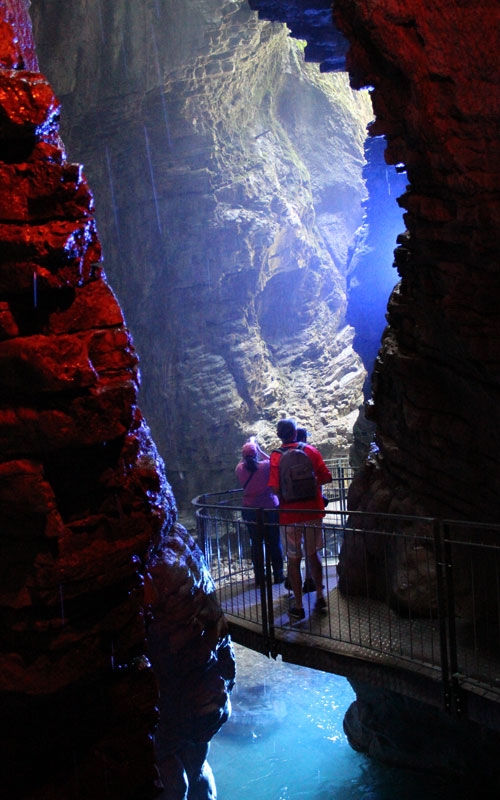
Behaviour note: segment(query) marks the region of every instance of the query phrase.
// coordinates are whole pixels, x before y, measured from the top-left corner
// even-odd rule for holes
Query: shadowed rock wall
[[[376,3],[336,1],[335,18],[352,44],[346,61],[354,87],[371,86],[376,120],[370,133],[387,136],[386,161],[406,169],[409,187],[398,203],[405,209],[406,233],[400,237],[395,256],[401,280],[389,303],[388,325],[374,371],[372,419],[376,422],[379,455],[365,491],[356,495],[356,505],[384,511],[436,514],[487,521],[499,520],[500,436],[496,423],[499,405],[499,248],[497,232],[500,219],[498,184],[500,149],[497,134],[500,110],[498,81],[495,76],[500,10],[496,3],[443,0],[424,7],[417,1],[382,0]]]
[[[234,487],[234,467],[248,433],[257,433],[266,448],[276,444],[275,423],[284,413],[297,415],[327,457],[347,449],[352,440],[352,427],[363,399],[364,366],[352,346],[354,331],[346,322],[346,273],[355,234],[363,218],[365,127],[372,115],[368,99],[350,90],[345,75],[322,75],[317,66],[304,63],[303,46],[289,37],[284,26],[259,21],[245,1],[195,0],[186,5],[170,0],[106,3],[34,0],[31,11],[41,64],[55,85],[63,107],[62,131],[68,150],[83,163],[94,188],[106,266],[141,354],[142,391],[141,401],[182,511],[196,493]]]
[[[376,424],[378,452],[354,481],[349,500],[352,509],[408,514],[433,515],[471,521],[498,522],[500,515],[498,484],[500,478],[499,439],[497,420],[500,396],[498,336],[499,248],[496,232],[500,217],[500,203],[497,188],[500,154],[496,133],[500,114],[498,82],[493,77],[500,10],[489,3],[440,2],[424,12],[419,3],[380,2],[374,7],[366,2],[336,2],[337,23],[352,42],[346,58],[353,86],[371,86],[376,120],[370,128],[372,135],[386,135],[386,160],[406,170],[409,186],[398,202],[405,210],[406,232],[399,237],[395,257],[401,280],[389,299],[387,325],[372,377],[373,400],[367,408],[367,417]],[[346,543],[339,570],[352,587],[364,586],[364,560],[356,542]],[[407,591],[397,575],[388,594]],[[457,592],[467,595],[468,587],[457,570]],[[400,567],[414,569],[416,584],[420,573],[417,553],[414,564]],[[388,589],[382,581],[377,592],[384,598]],[[378,563],[381,554],[371,550],[372,563]],[[488,19],[487,32],[482,30],[484,13]]]
[[[137,403],[139,380],[137,355],[120,308],[103,272],[92,197],[80,165],[68,161],[59,134],[59,102],[37,66],[25,0],[0,1],[0,499],[1,514],[0,571],[0,747],[3,794],[13,798],[147,798],[159,796],[164,782],[166,798],[183,798],[188,787],[214,792],[206,759],[207,743],[228,716],[228,693],[234,678],[234,663],[225,624],[214,594],[214,587],[195,542],[176,521],[176,507],[161,461]]]

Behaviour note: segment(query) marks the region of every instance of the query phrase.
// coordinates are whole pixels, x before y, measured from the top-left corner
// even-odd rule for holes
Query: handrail
[[[274,584],[270,561],[269,532],[271,523],[267,509],[259,510],[253,528],[241,518],[240,490],[200,495],[192,500],[196,512],[198,539],[215,582],[222,609],[232,619],[261,629],[265,652],[276,655],[281,637],[301,632],[334,645],[341,651],[372,654],[372,658],[422,672],[442,682],[445,709],[454,713],[462,713],[461,695],[464,689],[487,693],[500,702],[500,525],[456,520],[345,510],[346,497],[341,497],[325,509],[323,522],[324,544],[322,555],[329,614],[318,620],[312,611],[315,595],[304,596],[309,609],[305,622],[292,626],[287,615],[289,596],[283,584]],[[259,545],[262,568],[257,588],[251,556],[251,543]]]

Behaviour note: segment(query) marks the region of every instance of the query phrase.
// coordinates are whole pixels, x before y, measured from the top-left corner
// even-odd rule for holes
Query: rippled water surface
[[[342,725],[344,715],[355,696],[345,678],[272,660],[239,646],[235,646],[237,661],[237,685],[232,696],[233,714],[212,742],[209,758],[215,777],[219,800],[453,800],[467,800],[475,796],[441,779],[387,767],[353,750],[345,738]]]

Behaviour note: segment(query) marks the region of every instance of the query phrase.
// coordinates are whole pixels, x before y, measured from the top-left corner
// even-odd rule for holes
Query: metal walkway
[[[268,542],[271,523],[263,510],[258,513],[258,524],[251,529],[241,518],[241,492],[235,491],[201,496],[195,499],[198,539],[211,572],[216,590],[234,641],[272,657],[338,674],[403,694],[500,731],[500,527],[423,518],[371,515],[346,511],[345,500],[350,476],[341,464],[335,472],[323,525],[324,545],[322,556],[327,613],[319,616],[314,610],[316,592],[304,594],[305,620],[291,623],[288,614],[291,595],[283,583],[273,584]],[[257,585],[252,556],[250,532],[255,546],[262,548]]]

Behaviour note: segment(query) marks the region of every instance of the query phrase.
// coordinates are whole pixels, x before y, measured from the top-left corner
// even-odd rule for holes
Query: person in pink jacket
[[[280,537],[278,507],[279,499],[269,486],[269,476],[270,462],[269,457],[255,441],[247,441],[242,448],[242,457],[235,470],[238,481],[243,488],[243,495],[242,504],[244,508],[242,514],[247,526],[251,541],[252,560],[254,567],[256,582],[259,586],[262,569],[261,557],[262,549],[260,544],[256,539],[256,529],[257,509],[265,509],[264,521],[267,541],[269,545],[274,584],[282,583],[285,579],[283,571],[283,555]]]

